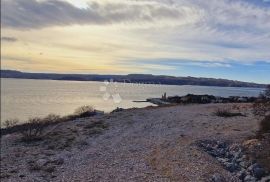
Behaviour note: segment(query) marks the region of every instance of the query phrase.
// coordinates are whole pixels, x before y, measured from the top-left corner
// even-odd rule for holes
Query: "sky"
[[[123,74],[136,73],[162,75],[185,76],[220,78],[261,83],[270,83],[270,0],[158,0],[1,0],[1,69],[9,69],[30,72],[109,74]]]

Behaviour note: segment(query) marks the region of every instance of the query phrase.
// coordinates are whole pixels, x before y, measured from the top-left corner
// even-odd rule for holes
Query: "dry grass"
[[[270,115],[266,116],[265,117],[260,123],[260,131],[258,132],[263,133],[270,133]]]
[[[86,129],[86,132],[85,133],[89,135],[93,135],[102,133],[103,131],[104,130],[108,128],[108,124],[107,124],[103,121],[92,121],[92,122],[84,126],[84,129]]]
[[[94,110],[92,106],[83,106],[78,108],[77,108],[73,114],[61,117],[61,116],[53,114],[50,114],[43,118],[40,117],[30,118],[25,122],[20,122],[23,124],[19,124],[18,125],[19,121],[18,119],[6,120],[4,124],[5,128],[1,128],[1,136],[13,133],[18,132],[22,133],[25,139],[27,140],[31,138],[41,138],[37,135],[41,135],[45,127],[62,122],[64,122],[77,119],[77,118],[90,117],[96,115],[96,110]]]
[[[216,114],[214,115],[221,117],[231,117],[242,116],[246,116],[242,114],[243,113],[237,112],[232,112],[228,110],[224,109],[223,110],[219,109],[213,113]]]
[[[260,129],[259,134],[268,133],[270,132],[270,85],[268,85],[265,91],[260,95],[258,99],[253,105],[253,111],[254,115],[263,117],[263,120],[261,120],[260,125]]]
[[[5,128],[10,128],[18,124],[19,122],[19,120],[17,119],[11,119],[4,121],[4,123],[3,124]]]
[[[42,135],[44,130],[47,125],[47,122],[41,118],[30,118],[24,125],[24,126],[20,132],[22,135],[22,140],[26,142],[30,142],[32,141],[41,139]]]
[[[251,159],[256,161],[261,165],[267,170],[270,171],[270,135],[265,135],[265,137],[258,139],[253,139],[246,141],[244,145],[245,149],[246,152]]]
[[[86,105],[84,106],[82,106],[76,109],[74,113],[75,116],[82,117],[88,117],[93,116],[97,113],[96,112],[92,106]]]

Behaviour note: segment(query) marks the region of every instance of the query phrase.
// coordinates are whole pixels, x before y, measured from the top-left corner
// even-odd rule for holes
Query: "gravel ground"
[[[257,127],[257,121],[251,113],[249,104],[207,104],[203,105],[194,105],[136,109],[132,109],[100,116],[61,123],[41,141],[28,144],[21,142],[19,134],[7,135],[1,138],[1,181],[105,181],[115,181],[119,182],[134,181],[153,181],[157,182],[176,181],[211,181],[215,175],[219,175],[226,181],[238,181],[238,178],[228,171],[215,159],[199,148],[195,143],[200,140],[224,140],[238,143],[255,134]],[[217,117],[212,113],[219,109],[225,108],[236,109],[247,116],[240,116],[228,118]],[[106,127],[91,129],[87,126],[94,122],[100,122]]]

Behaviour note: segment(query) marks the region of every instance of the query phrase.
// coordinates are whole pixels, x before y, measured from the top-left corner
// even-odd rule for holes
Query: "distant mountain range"
[[[113,79],[113,81],[118,82],[138,83],[153,84],[179,85],[190,85],[211,86],[234,87],[253,87],[262,88],[267,86],[265,84],[261,84],[231,80],[223,79],[206,78],[186,77],[178,77],[161,75],[141,74],[116,75],[109,75],[87,74],[67,74],[45,73],[29,73],[11,70],[1,70],[1,78],[7,78],[30,79],[37,79],[58,80],[62,80],[85,81],[101,81]]]

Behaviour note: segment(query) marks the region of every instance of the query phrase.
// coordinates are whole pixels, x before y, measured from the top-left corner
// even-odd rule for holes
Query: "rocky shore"
[[[259,140],[254,141],[249,138],[254,138],[258,127],[258,121],[252,114],[250,104],[245,103],[207,104],[179,105],[167,107],[150,107],[138,109],[118,110],[112,113],[75,119],[58,123],[47,128],[44,136],[38,140],[30,142],[21,141],[21,133],[7,134],[1,137],[1,181],[103,181],[125,182],[130,181],[153,181],[157,182],[172,181],[189,182],[198,181],[220,182],[235,181],[269,181],[269,170],[266,156],[261,156],[261,160],[257,160],[256,155],[269,149]],[[216,110],[225,108],[233,112],[239,112],[246,116],[220,117],[214,114]]]
[[[220,162],[224,167],[226,169],[238,177],[241,181],[246,182],[256,182],[254,181],[266,182],[270,181],[270,173],[254,160],[250,159],[245,153],[244,148],[245,148],[245,144],[241,145],[242,144],[234,144],[236,143],[231,144],[228,142],[216,140],[203,140],[205,141],[200,141],[198,142],[198,146],[200,147],[206,152],[212,156]],[[214,175],[212,181],[217,182],[222,181],[222,178],[215,176]],[[250,143],[248,142],[250,141],[246,142],[244,143]]]
[[[161,98],[150,98],[145,101],[147,101],[154,104],[159,105],[181,104],[198,104],[217,103],[251,103],[257,100],[257,98],[255,97],[243,97],[237,96],[223,97],[219,97],[211,95],[200,95],[188,94],[184,96],[174,96],[166,97],[166,93],[163,94]]]

